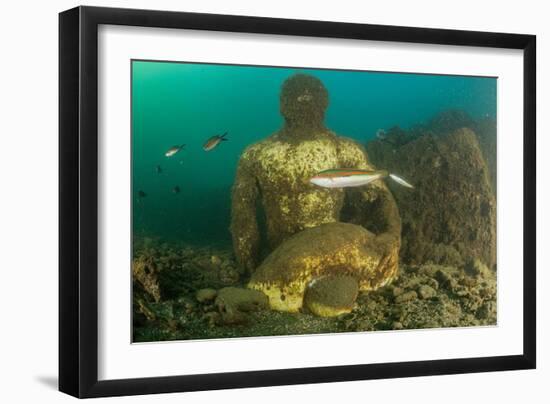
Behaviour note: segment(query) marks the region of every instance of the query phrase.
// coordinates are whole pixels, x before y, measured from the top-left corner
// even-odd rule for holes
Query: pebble
[[[210,326],[214,326],[219,323],[221,319],[221,315],[217,312],[209,312],[204,314],[204,319],[208,322]]]
[[[417,299],[418,296],[416,291],[413,290],[413,291],[406,292],[401,294],[395,298],[395,302],[397,303],[401,303],[411,301]]]
[[[201,303],[203,303],[214,300],[215,299],[217,295],[217,291],[214,289],[208,288],[204,288],[206,289],[201,289],[197,291],[196,296],[197,301]]]
[[[220,257],[216,255],[213,255],[211,258],[211,263],[215,266],[220,266],[222,263],[222,261]]]
[[[452,291],[454,291],[458,285],[457,281],[444,271],[438,270],[435,275],[440,284],[444,287]]]
[[[393,323],[392,328],[395,330],[399,330],[403,329],[403,324],[400,322],[397,321]]]
[[[402,288],[398,287],[394,287],[392,291],[393,296],[396,297],[404,293],[404,290]]]
[[[461,284],[470,288],[476,286],[477,283],[476,280],[470,277],[465,277],[460,280],[460,282]]]
[[[481,260],[477,259],[474,259],[467,263],[466,268],[465,268],[467,272],[475,276],[483,275],[489,272],[489,270],[487,267]]]
[[[439,288],[439,284],[438,281],[432,278],[429,278],[427,282],[429,286],[436,290]]]
[[[456,291],[456,295],[460,297],[465,297],[469,295],[469,292],[467,290],[463,289],[460,289]]]
[[[476,313],[477,317],[483,319],[485,319],[489,317],[496,312],[496,306],[494,302],[492,301],[488,301],[479,307],[479,308]]]
[[[421,285],[418,290],[418,295],[419,295],[421,299],[430,299],[436,296],[437,294],[436,290],[431,287],[427,285]]]
[[[222,269],[219,276],[222,283],[228,285],[232,285],[238,282],[239,280],[239,274],[235,269],[231,268],[226,268],[228,269]]]

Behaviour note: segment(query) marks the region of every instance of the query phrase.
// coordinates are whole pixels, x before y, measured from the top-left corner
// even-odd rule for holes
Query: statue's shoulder
[[[247,146],[244,150],[241,155],[241,160],[247,160],[245,161],[253,162],[259,158],[261,154],[265,152],[269,147],[271,147],[274,141],[274,135],[271,135],[257,142],[251,144]]]
[[[344,164],[350,164],[358,168],[363,165],[368,164],[368,159],[367,154],[363,145],[353,139],[347,137],[341,136],[337,136],[338,149],[338,153],[340,161]]]
[[[360,150],[364,151],[364,148],[360,143],[353,139],[348,137],[338,135],[336,138],[338,142],[340,148],[348,148],[353,149]]]

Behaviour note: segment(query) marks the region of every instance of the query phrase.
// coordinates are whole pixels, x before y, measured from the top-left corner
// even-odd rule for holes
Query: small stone
[[[441,270],[438,270],[435,275],[437,279],[441,286],[442,286],[449,290],[454,291],[458,285],[457,281],[453,278],[447,273]]]
[[[220,281],[225,285],[232,285],[236,284],[239,280],[239,274],[235,269],[231,268],[226,268],[228,269],[222,269],[220,273]]]
[[[216,266],[220,266],[222,263],[222,261],[220,257],[216,255],[214,255],[211,257],[211,261],[212,265]]]
[[[469,295],[469,292],[467,290],[463,289],[460,289],[456,291],[456,295],[459,297],[465,297]]]
[[[221,319],[221,315],[217,312],[209,312],[205,313],[203,318],[208,322],[211,327],[216,325],[220,323]]]
[[[396,297],[404,293],[404,290],[402,288],[395,286],[397,287],[393,287],[392,292],[393,296]]]
[[[268,307],[268,297],[261,292],[253,290],[233,287],[228,287],[220,290],[216,299],[215,303],[221,316],[221,321],[225,324],[242,324],[248,322],[245,313],[258,310],[264,309]]]
[[[401,303],[408,302],[414,300],[416,300],[418,297],[417,292],[413,290],[414,291],[409,291],[401,294],[395,298],[395,302],[397,303]]]
[[[461,284],[467,287],[471,287],[469,288],[476,286],[477,283],[475,279],[471,277],[468,276],[464,276],[460,281]]]
[[[476,314],[477,318],[482,319],[487,319],[491,317],[496,317],[496,306],[495,302],[491,301],[487,301],[482,305],[479,308],[476,312]]]
[[[437,280],[436,279],[430,278],[429,280],[428,278],[427,284],[431,287],[436,290],[439,288],[439,284]]]
[[[201,289],[197,291],[196,296],[196,298],[198,302],[203,303],[211,301],[215,299],[217,295],[217,291],[214,289],[208,288],[204,288],[206,289]]]
[[[419,295],[421,299],[430,299],[436,296],[437,294],[436,290],[431,287],[427,285],[421,285],[418,289],[418,295]]]
[[[400,322],[397,321],[392,324],[392,328],[395,330],[399,330],[403,329],[403,324]]]

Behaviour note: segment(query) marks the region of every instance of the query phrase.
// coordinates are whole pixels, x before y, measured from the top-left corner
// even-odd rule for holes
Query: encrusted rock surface
[[[372,141],[367,146],[369,154],[376,165],[404,177],[416,187],[413,193],[389,182],[389,184],[398,204],[403,224],[401,258],[404,263],[417,265],[429,262],[448,265],[462,266],[473,257],[479,259],[490,268],[494,268],[496,261],[496,199],[491,185],[488,165],[481,150],[477,136],[471,129],[463,128],[446,135],[434,135],[427,132],[407,132],[396,130],[388,132],[388,139],[392,144],[378,140]],[[401,141],[401,146],[395,147],[394,137],[409,139],[407,142]]]

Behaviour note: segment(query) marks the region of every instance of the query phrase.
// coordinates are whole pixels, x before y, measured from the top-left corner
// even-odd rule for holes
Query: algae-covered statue
[[[284,118],[284,125],[280,130],[263,140],[248,147],[241,156],[232,193],[232,210],[231,229],[235,254],[240,264],[250,272],[249,288],[260,290],[268,296],[271,308],[283,311],[298,311],[305,304],[312,313],[323,316],[331,316],[351,311],[358,290],[373,290],[388,283],[397,275],[401,228],[401,221],[393,196],[381,179],[365,187],[349,188],[323,188],[310,183],[309,179],[324,170],[343,168],[374,170],[363,148],[353,140],[337,135],[325,126],[324,120],[328,102],[328,93],[321,81],[311,75],[295,74],[283,83],[280,99],[280,111]],[[261,235],[257,209],[261,206],[265,219],[265,235]],[[260,265],[260,253],[266,250],[271,252]]]

